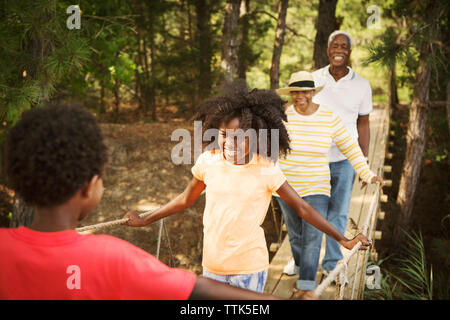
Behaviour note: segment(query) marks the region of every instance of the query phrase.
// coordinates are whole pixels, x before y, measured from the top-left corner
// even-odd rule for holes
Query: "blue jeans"
[[[331,181],[331,193],[328,206],[327,219],[337,230],[343,234],[345,233],[347,223],[352,191],[355,177],[355,172],[351,164],[348,160],[344,160],[336,162],[329,162]],[[322,261],[322,267],[324,270],[331,271],[336,267],[337,262],[343,258],[339,243],[335,240],[328,236],[326,236],[326,250],[325,255]]]
[[[314,290],[316,287],[316,275],[319,263],[320,251],[323,233],[299,217],[295,211],[280,197],[276,197],[281,209],[287,227],[290,244],[296,267],[296,271],[299,271],[299,278],[296,282],[296,287],[301,290]],[[329,196],[320,194],[318,195],[312,195],[303,197],[303,199],[320,213],[325,219],[328,210]]]
[[[225,275],[221,275],[210,272],[204,269],[203,272],[203,277],[207,278],[222,282],[237,287],[242,288],[260,293],[262,293],[264,289],[268,274],[268,270],[267,269],[257,273],[247,274]]]

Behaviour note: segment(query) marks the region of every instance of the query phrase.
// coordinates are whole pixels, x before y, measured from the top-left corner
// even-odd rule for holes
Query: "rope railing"
[[[121,218],[123,219],[119,219],[110,221],[87,226],[81,227],[74,229],[78,232],[84,232],[97,230],[103,228],[121,224],[125,224],[130,219],[128,218]],[[138,215],[142,218],[144,218],[153,213],[160,208],[157,208],[140,214]]]
[[[116,225],[124,224],[131,219],[129,218],[124,218],[97,224],[85,226],[86,227],[80,227],[75,229],[76,231],[81,233],[89,231],[92,231]],[[169,236],[164,224],[164,218],[160,220],[158,236],[156,256],[159,260],[160,249],[162,237],[163,229],[166,234],[167,239],[171,256],[173,256],[172,249],[171,249]],[[158,208],[139,214],[140,218],[144,218],[158,210],[160,208]]]
[[[332,283],[334,279],[344,279],[344,281],[337,280],[335,284],[340,284],[339,299],[343,299],[345,286],[345,280],[348,270],[347,264],[351,257],[358,251],[362,244],[360,240],[352,249],[350,252],[343,260],[339,261],[337,266],[328,275],[322,282],[314,291],[319,297],[327,287]],[[377,209],[377,205],[379,198],[380,184],[381,183],[377,182],[377,187],[369,209],[369,213],[366,217],[363,227],[362,234],[367,234],[367,230],[371,231],[373,224]],[[353,282],[352,295],[351,297],[353,300],[356,281]],[[359,254],[357,257],[357,265],[355,270],[357,271],[359,266]],[[372,234],[366,236],[370,242],[371,240]]]

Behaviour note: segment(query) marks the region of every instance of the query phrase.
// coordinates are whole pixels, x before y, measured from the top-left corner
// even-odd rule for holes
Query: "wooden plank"
[[[379,141],[380,146],[377,150],[379,153],[379,161],[380,159],[379,168],[383,168],[385,160],[384,156],[387,150],[388,134],[390,127],[390,118],[387,112],[384,118],[384,127],[381,133]],[[363,299],[363,294],[365,283],[365,272],[368,259],[369,255],[369,251],[365,256],[362,264],[362,268],[358,293],[358,299]],[[375,244],[375,240],[374,235],[376,228],[377,221],[376,216],[373,220],[372,228],[369,230],[369,234],[372,239],[374,246]],[[379,202],[377,210],[379,210]]]
[[[367,191],[367,188],[361,189],[362,184],[356,176],[352,192],[350,207],[348,216],[348,220],[345,236],[349,238],[354,236],[357,232],[357,226],[361,212],[363,203],[364,203]],[[371,131],[369,149],[369,163],[373,162],[376,145],[376,139],[377,125],[381,120],[381,114],[380,109],[374,109],[370,117],[370,123]]]
[[[352,295],[353,282],[356,281],[355,288],[354,298],[359,299],[361,296],[364,286],[365,273],[364,271],[366,267],[368,253],[359,253],[353,256],[348,263],[349,275],[349,285],[346,290],[344,296],[346,299],[350,299]],[[375,125],[378,129],[375,131],[376,139],[375,143],[376,147],[375,151],[372,155],[372,161],[370,161],[371,169],[376,172],[377,168],[383,167],[384,162],[385,146],[386,142],[385,137],[387,136],[386,125],[388,121],[387,110],[383,110],[381,119]],[[368,185],[366,188],[367,190],[358,220],[358,228],[361,230],[368,214],[372,199],[376,189],[376,185]],[[358,257],[360,258],[358,269],[356,271]],[[372,232],[368,229],[368,233]]]
[[[298,278],[298,276],[297,275],[289,276],[285,274],[282,274],[280,279],[273,291],[272,294],[275,296],[286,299],[289,299],[293,297],[293,288],[294,284]]]
[[[279,250],[277,252],[273,258],[270,264],[268,272],[268,277],[265,288],[264,292],[267,293],[272,294],[281,278],[283,274],[283,270],[285,266],[289,260],[292,256],[291,251],[288,235],[286,235]]]
[[[351,201],[348,218],[349,218],[349,222],[347,225],[347,231],[349,231],[345,235],[349,237],[353,235],[352,230],[353,230],[351,220],[357,225],[366,193],[366,188],[361,189],[362,184],[356,176],[352,192]],[[380,109],[374,109],[370,116],[370,128],[371,136],[370,134],[369,155],[369,163],[373,163],[376,144],[376,135],[379,125],[378,125],[381,120],[381,113],[382,113]]]
[[[367,187],[361,190],[362,183],[356,179],[353,189],[352,198],[349,214],[349,222],[347,225],[346,236],[349,238],[354,236],[357,232],[361,230],[360,226],[358,224],[360,220],[365,202],[367,202],[370,197]],[[372,169],[374,168],[374,162],[376,159],[376,150],[378,146],[377,141],[378,136],[383,127],[383,119],[384,109],[377,108],[371,113],[370,120],[370,127],[371,129],[369,153],[369,163]],[[344,297],[348,299],[351,295],[351,290],[353,287],[353,283],[357,274],[359,274],[361,267],[359,267],[356,271],[358,255],[362,253],[356,253],[348,262],[348,276],[349,284],[347,287]],[[349,254],[350,250],[342,249],[344,257],[345,257]],[[350,223],[351,220],[354,223]]]
[[[283,246],[287,240],[288,247],[286,244],[284,249],[289,248],[288,254],[286,251],[282,252],[278,255],[278,251],[274,258],[269,269],[269,273],[272,276],[270,282],[268,278],[266,285],[265,292],[270,293],[278,297],[287,299],[291,299],[294,293],[293,290],[294,285],[299,276],[295,275],[291,276],[282,273],[284,267],[291,257],[292,257],[287,234],[283,242]],[[334,300],[334,286],[329,286],[321,296],[321,300]],[[325,254],[325,236],[323,236],[320,254],[320,260],[322,260]],[[316,276],[317,283],[319,283],[323,278],[322,272],[319,270]],[[275,284],[275,279],[277,280]]]

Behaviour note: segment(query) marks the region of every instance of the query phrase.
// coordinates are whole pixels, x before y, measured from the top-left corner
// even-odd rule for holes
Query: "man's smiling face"
[[[336,67],[340,67],[347,66],[351,52],[349,40],[345,35],[339,34],[333,40],[330,44],[329,48],[327,48],[327,53],[329,60],[331,66]]]

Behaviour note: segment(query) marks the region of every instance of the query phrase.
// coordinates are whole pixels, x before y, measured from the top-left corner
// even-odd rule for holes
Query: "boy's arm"
[[[280,196],[291,208],[295,210],[299,217],[303,219],[319,230],[325,233],[334,239],[347,249],[352,249],[360,240],[362,243],[361,250],[366,250],[369,245],[368,239],[363,234],[359,234],[351,240],[348,239],[335,228],[318,212],[298,195],[296,191],[290,186],[288,182],[286,182],[276,191]]]
[[[197,277],[197,279],[193,289],[189,297],[190,300],[261,300],[279,300],[280,298],[267,294],[259,293],[236,287],[210,279],[202,277]],[[311,300],[320,298],[313,292],[308,292],[301,296],[300,299],[305,300]]]
[[[190,300],[275,300],[280,298],[266,294],[262,294],[233,286],[214,280],[202,277],[199,276],[189,297]]]
[[[201,193],[205,188],[205,184],[201,181],[193,177],[188,185],[184,191],[176,197],[161,208],[156,211],[152,214],[144,218],[140,218],[136,212],[132,211],[128,212],[123,218],[131,218],[126,224],[130,226],[139,227],[147,225],[153,222],[163,218],[179,212],[191,206],[196,200]]]

